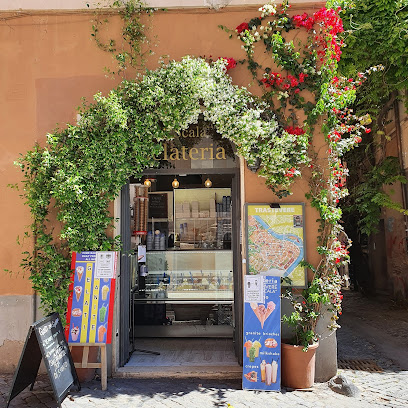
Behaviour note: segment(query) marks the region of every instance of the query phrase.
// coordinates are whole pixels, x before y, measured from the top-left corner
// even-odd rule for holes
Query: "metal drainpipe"
[[[399,104],[398,97],[394,99],[393,106],[395,121],[395,127],[397,143],[398,154],[401,170],[405,178],[407,176],[405,168],[403,159],[402,146],[402,134],[401,129],[399,108]],[[402,200],[402,204],[405,211],[407,208],[407,185],[402,183],[401,182]],[[405,239],[405,249],[408,254],[408,230],[407,228],[408,224],[408,219],[407,215],[404,215]]]

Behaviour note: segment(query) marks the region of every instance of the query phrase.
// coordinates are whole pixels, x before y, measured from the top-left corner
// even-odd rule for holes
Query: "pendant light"
[[[212,182],[208,177],[204,183],[205,187],[208,188],[212,187]]]
[[[151,180],[147,178],[144,180],[144,185],[149,188],[150,186],[151,188]]]
[[[175,177],[172,183],[172,187],[175,189],[179,187],[179,182],[176,177]]]

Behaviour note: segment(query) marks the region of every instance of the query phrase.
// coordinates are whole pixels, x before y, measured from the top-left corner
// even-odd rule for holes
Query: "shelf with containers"
[[[216,189],[196,189],[176,190],[174,193],[174,217],[175,247],[182,249],[231,249],[231,190],[228,188],[220,188]]]

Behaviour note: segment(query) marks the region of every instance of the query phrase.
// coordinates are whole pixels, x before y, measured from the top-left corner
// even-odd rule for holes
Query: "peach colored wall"
[[[18,274],[22,248],[16,244],[16,236],[23,236],[26,226],[30,223],[29,210],[23,203],[16,191],[5,187],[9,183],[18,183],[23,176],[12,162],[33,146],[35,142],[44,143],[46,133],[50,131],[59,123],[75,122],[76,114],[75,107],[81,103],[80,97],[89,98],[98,91],[106,92],[117,85],[119,81],[105,78],[103,68],[111,64],[111,56],[99,50],[91,38],[91,14],[75,15],[40,14],[12,19],[0,22],[0,39],[1,71],[0,92],[2,96],[0,114],[1,145],[0,154],[1,199],[0,204],[0,221],[2,228],[0,259],[1,280],[0,295],[13,294],[27,295],[31,293],[31,286],[26,276]],[[218,12],[200,9],[180,11],[158,12],[153,18],[154,32],[158,38],[158,47],[154,49],[156,56],[149,63],[150,68],[157,67],[157,56],[167,54],[173,59],[179,59],[187,54],[197,56],[227,56],[239,59],[244,57],[238,41],[228,39],[228,35],[217,27],[221,24],[233,28],[254,15],[255,8],[230,8]],[[247,189],[245,198],[249,201],[277,201],[263,183],[264,181],[246,170],[245,178]],[[307,206],[308,259],[313,260],[312,247],[315,242],[316,228],[312,221],[314,215]],[[230,74],[237,85],[247,85],[250,79],[245,67],[239,66]],[[295,190],[295,194],[284,201],[304,202],[306,187],[299,184]],[[111,18],[110,31],[118,31],[119,18]],[[12,270],[13,274],[3,273],[4,268]],[[29,238],[25,244],[25,248],[30,248]],[[126,74],[130,78],[134,75],[130,72]]]

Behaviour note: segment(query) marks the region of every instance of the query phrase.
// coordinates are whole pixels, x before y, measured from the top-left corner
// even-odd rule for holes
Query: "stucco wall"
[[[0,343],[0,361],[10,361],[4,367],[12,369],[18,360],[28,327],[34,316],[30,308],[31,286],[27,276],[20,271],[21,252],[30,248],[31,238],[22,239],[26,227],[30,222],[29,209],[24,205],[17,191],[6,187],[7,184],[18,183],[23,176],[12,162],[33,146],[35,142],[44,143],[46,133],[51,131],[58,123],[62,126],[68,122],[75,123],[76,115],[75,107],[81,103],[80,97],[89,98],[98,91],[105,93],[119,83],[118,79],[105,78],[103,68],[112,64],[111,56],[99,50],[91,38],[91,14],[50,14],[42,13],[13,18],[0,22],[0,37],[1,73],[0,90],[1,96],[0,147],[0,220],[2,227],[0,259],[0,301],[4,307],[0,318],[4,338]],[[180,11],[158,12],[153,19],[153,30],[157,37],[156,56],[147,64],[151,68],[157,67],[157,56],[167,54],[172,59],[179,59],[185,55],[244,58],[239,41],[228,39],[228,35],[217,27],[222,24],[233,28],[252,17],[255,8],[244,9],[228,8],[218,12],[202,9],[196,9]],[[245,169],[245,200],[249,202],[276,202],[274,195],[255,174]],[[307,258],[314,263],[316,258],[313,246],[316,241],[317,227],[313,210],[306,204]],[[237,85],[247,85],[251,80],[245,67],[239,66],[230,73]],[[303,202],[307,186],[299,182],[294,189],[294,195],[282,201],[286,202]],[[118,31],[119,19],[115,16],[111,19],[110,32]],[[18,246],[15,239],[19,236],[23,246]],[[132,78],[134,73],[126,72],[127,77]],[[7,327],[15,327],[11,330],[3,331]],[[11,274],[2,269],[12,270]]]

